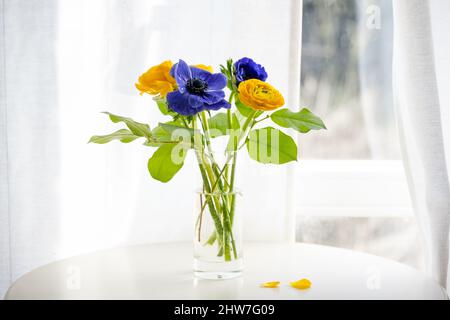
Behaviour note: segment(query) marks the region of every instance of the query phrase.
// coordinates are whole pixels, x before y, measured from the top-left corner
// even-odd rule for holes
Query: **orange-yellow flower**
[[[164,98],[167,94],[175,89],[176,85],[176,81],[169,73],[172,67],[173,63],[169,60],[161,63],[161,64],[154,66],[147,71],[139,77],[138,81],[139,82],[135,84],[137,89],[142,93],[140,94],[147,93],[153,95],[159,95]]]
[[[194,65],[192,66],[206,71],[207,71],[211,73],[213,73],[213,69],[212,66],[208,66],[203,64],[196,64],[198,65]]]
[[[311,281],[307,279],[303,279],[293,282],[291,282],[290,285],[294,288],[302,290],[309,289],[311,286]]]
[[[262,284],[261,287],[266,288],[278,288],[280,283],[279,281],[275,281],[271,282],[267,282]]]
[[[238,88],[239,94],[239,99],[242,103],[255,110],[268,111],[274,110],[284,105],[284,99],[280,92],[269,84],[260,80],[256,79],[250,79],[240,83]]]

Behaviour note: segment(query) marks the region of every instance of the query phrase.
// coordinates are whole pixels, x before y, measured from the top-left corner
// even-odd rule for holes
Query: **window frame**
[[[296,216],[361,217],[411,217],[413,213],[408,187],[403,165],[401,160],[301,160],[293,171],[295,179],[294,212]]]

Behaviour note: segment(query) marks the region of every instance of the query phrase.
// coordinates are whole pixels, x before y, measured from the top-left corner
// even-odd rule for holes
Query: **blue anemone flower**
[[[244,57],[234,63],[235,72],[235,76],[237,81],[237,86],[241,82],[252,79],[257,79],[262,81],[266,80],[268,76],[263,66],[254,62],[251,58]]]
[[[218,110],[222,108],[231,108],[230,104],[224,99],[225,93],[223,90],[227,83],[227,79],[222,73],[213,74],[205,70],[190,66],[181,59],[171,68],[170,73],[175,79],[179,88],[172,92],[168,93],[167,97],[168,107],[172,110],[182,115],[191,116],[196,114],[204,110]]]

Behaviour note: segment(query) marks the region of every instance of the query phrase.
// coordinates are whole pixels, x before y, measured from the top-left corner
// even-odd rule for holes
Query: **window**
[[[353,248],[381,255],[417,266],[421,265],[417,227],[413,216],[403,167],[395,120],[391,78],[393,28],[392,23],[392,1],[327,0],[303,0],[303,22],[301,95],[302,105],[309,106],[325,120],[329,130],[299,137],[303,161],[296,170],[299,189],[296,203],[297,227],[297,240]],[[396,250],[393,250],[392,243],[396,243]]]
[[[316,159],[363,159],[400,160],[400,151],[395,124],[392,91],[391,67],[392,61],[392,10],[390,1],[386,2],[380,13],[381,24],[379,28],[367,26],[371,11],[367,1],[343,0],[304,0],[303,17],[302,70],[301,88],[302,104],[315,107],[316,112],[325,118],[332,133],[323,132],[302,137],[304,157]]]

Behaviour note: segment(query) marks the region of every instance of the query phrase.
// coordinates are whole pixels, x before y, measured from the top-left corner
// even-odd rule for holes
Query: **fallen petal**
[[[298,289],[302,290],[309,289],[311,286],[311,281],[310,281],[307,279],[302,279],[295,282],[292,282],[290,283],[292,287]]]
[[[278,287],[280,283],[279,281],[274,281],[272,282],[267,282],[262,284],[261,286],[264,288],[278,288]]]

